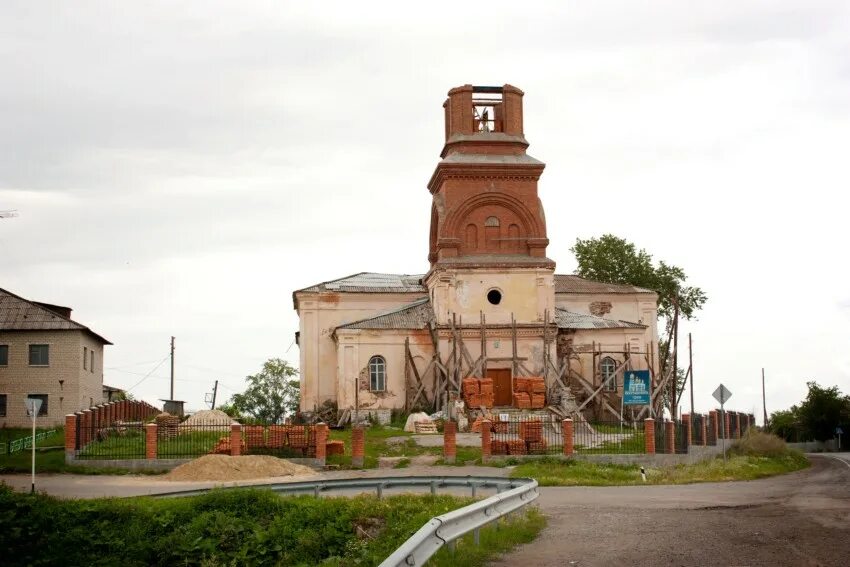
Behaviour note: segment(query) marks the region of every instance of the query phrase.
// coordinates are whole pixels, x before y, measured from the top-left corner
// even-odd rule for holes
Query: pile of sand
[[[225,413],[219,410],[201,410],[194,413],[180,425],[191,428],[191,426],[204,426],[197,429],[218,430],[218,427],[207,427],[210,426],[221,426],[221,430],[229,430],[231,423],[238,423]]]
[[[226,455],[207,455],[179,466],[160,478],[170,481],[225,481],[287,476],[304,476],[317,474],[314,469],[271,456],[263,455],[253,455],[233,457]]]

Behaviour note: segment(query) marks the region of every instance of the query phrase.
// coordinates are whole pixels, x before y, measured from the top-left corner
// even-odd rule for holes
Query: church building
[[[328,402],[342,410],[358,407],[360,412],[386,413],[390,409],[441,410],[449,401],[461,397],[464,379],[483,378],[492,386],[492,396],[481,407],[509,408],[518,405],[517,389],[523,378],[535,378],[545,385],[545,409],[564,416],[575,412],[613,419],[624,417],[621,403],[624,371],[649,369],[655,385],[657,370],[657,295],[648,289],[590,281],[571,274],[555,274],[555,262],[548,257],[546,221],[537,186],[546,165],[528,154],[523,122],[523,92],[510,84],[499,87],[465,85],[450,90],[444,104],[445,144],[427,187],[432,196],[428,270],[422,275],[359,273],[294,291],[294,306],[298,314],[302,411],[311,411]]]

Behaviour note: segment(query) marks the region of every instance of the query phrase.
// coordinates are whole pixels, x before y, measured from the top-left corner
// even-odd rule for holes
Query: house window
[[[0,394],[0,417],[6,417],[7,399],[7,395],[5,394]]]
[[[370,390],[375,391],[386,391],[386,360],[381,356],[374,356],[369,360]]]
[[[83,347],[83,368],[84,370],[88,369],[88,351],[87,347]]]
[[[40,407],[38,415],[39,417],[48,415],[48,394],[28,394],[28,399],[38,399],[42,401],[41,407]]]
[[[43,344],[31,344],[29,347],[29,366],[49,366],[49,345]]]
[[[8,355],[9,349],[8,345],[0,345],[0,366],[8,366]]]
[[[616,371],[618,364],[612,357],[604,357],[601,362],[601,374],[602,380],[605,385],[604,389],[610,391],[617,391],[617,384]]]
[[[90,350],[90,372],[94,373],[95,365],[95,354],[94,349]]]

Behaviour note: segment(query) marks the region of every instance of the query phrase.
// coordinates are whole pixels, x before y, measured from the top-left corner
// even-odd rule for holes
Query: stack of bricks
[[[528,454],[537,454],[546,452],[547,444],[542,434],[542,422],[538,420],[533,421],[521,422],[519,428],[519,437],[525,442]]]
[[[326,446],[326,453],[328,456],[333,455],[343,455],[345,451],[345,446],[343,441],[339,440],[333,440],[331,441],[327,441]]]
[[[265,446],[264,433],[264,427],[262,426],[252,425],[254,426],[244,426],[243,428],[245,435],[246,446],[248,449],[264,447]]]
[[[479,379],[473,378],[467,378],[462,381],[462,396],[464,401],[468,407],[475,408],[482,407],[489,408],[493,407],[494,401],[494,390],[492,379],[486,378]]]
[[[514,387],[513,402],[514,406],[520,409],[540,409],[544,408],[546,404],[545,393],[546,389],[543,377],[517,377],[514,382]]]
[[[179,417],[171,415],[167,413],[160,413],[155,419],[157,426],[157,430],[158,438],[163,439],[173,439],[177,437],[179,424],[180,422]]]

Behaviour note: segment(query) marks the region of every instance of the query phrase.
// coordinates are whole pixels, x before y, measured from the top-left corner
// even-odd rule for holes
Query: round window
[[[491,289],[487,294],[487,298],[490,303],[494,305],[498,305],[501,301],[502,295],[500,291],[496,289]]]

